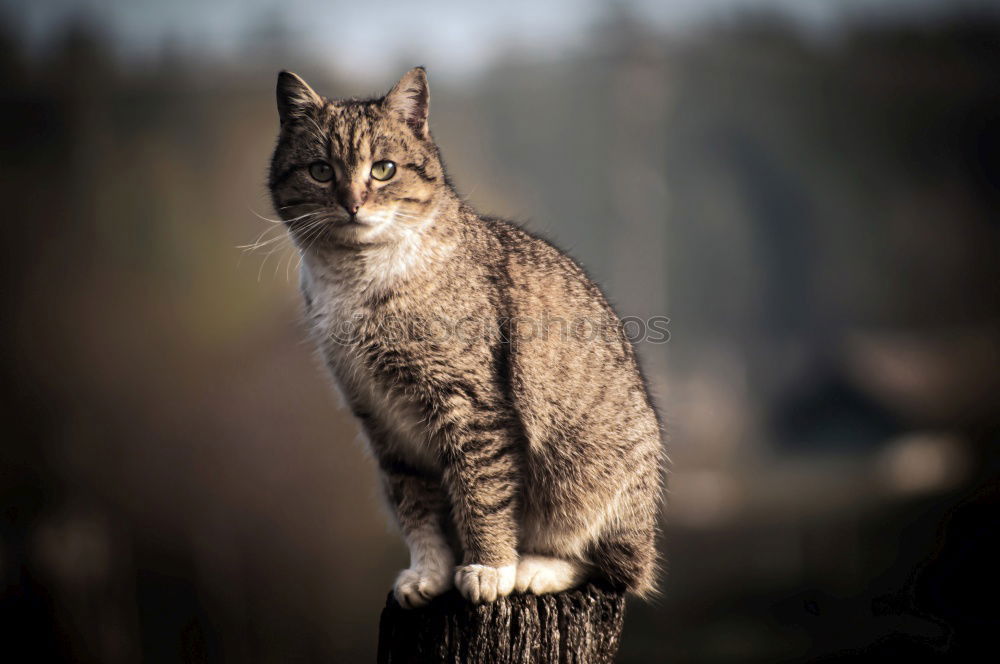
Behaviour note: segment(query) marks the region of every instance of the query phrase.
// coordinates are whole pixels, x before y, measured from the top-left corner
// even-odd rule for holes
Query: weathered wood
[[[515,594],[494,603],[475,606],[466,601],[454,590],[418,610],[406,610],[399,606],[391,592],[381,617],[377,660],[379,664],[607,664],[612,662],[618,647],[623,621],[625,600],[622,594],[590,584],[578,589],[551,595]]]

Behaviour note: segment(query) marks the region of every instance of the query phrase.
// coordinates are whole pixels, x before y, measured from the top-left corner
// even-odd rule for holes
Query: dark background
[[[249,254],[237,246],[281,236],[265,193],[264,172],[277,130],[272,87],[277,69],[294,68],[327,96],[381,94],[412,64],[428,65],[432,92],[431,125],[459,190],[484,211],[514,217],[573,252],[605,287],[623,315],[670,317],[670,341],[639,346],[668,427],[671,464],[662,548],[669,563],[660,599],[629,604],[620,662],[831,661],[866,653],[971,658],[1000,626],[998,443],[1000,412],[1000,15],[982,3],[850,3],[820,12],[818,3],[680,2],[665,14],[650,2],[511,4],[509,16],[463,4],[386,2],[363,9],[344,2],[233,3],[15,2],[0,3],[0,189],[4,211],[0,343],[0,629],[10,654],[27,645],[28,661],[131,662],[219,661],[244,662],[373,661],[378,612],[407,553],[378,506],[375,474],[301,327],[293,250],[281,240]]]

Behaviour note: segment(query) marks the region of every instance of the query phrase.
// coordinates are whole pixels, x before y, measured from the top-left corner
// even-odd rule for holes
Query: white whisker
[[[278,226],[274,226],[267,229],[259,235],[254,242],[244,245],[237,245],[237,248],[247,251],[253,251],[278,241],[286,236],[282,228]],[[288,222],[298,221],[321,213],[323,211],[313,211],[291,219]],[[282,231],[281,235],[267,240],[261,240],[266,234],[275,229]],[[271,220],[265,218],[266,222]]]
[[[285,234],[279,230],[280,234],[274,238],[269,238],[268,240],[262,241],[263,237],[276,228],[274,227],[267,229],[257,236],[254,242],[246,245],[237,245],[236,248],[244,250],[244,252],[251,251],[271,243],[280,238],[285,236]]]
[[[259,219],[273,224],[280,224],[284,221],[280,219],[273,219],[269,217],[262,215],[253,209],[248,206],[247,210]]]
[[[261,281],[263,270],[271,256],[291,248],[291,236],[284,224],[307,220],[303,228],[297,232],[308,234],[326,222],[326,210],[322,208],[310,211],[287,220],[270,218],[262,215],[251,208],[247,209],[257,218],[272,224],[259,234],[253,242],[237,246],[244,254],[258,251],[262,249],[267,249],[258,269],[257,282]],[[278,259],[275,269],[275,277],[279,268],[283,257]],[[277,231],[277,236],[264,239],[272,231]],[[237,262],[237,268],[241,265],[242,255]],[[287,254],[289,265],[291,261],[291,254]],[[298,206],[285,206],[280,209],[285,209]]]

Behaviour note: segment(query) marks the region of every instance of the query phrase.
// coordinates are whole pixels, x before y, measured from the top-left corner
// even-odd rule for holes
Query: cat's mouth
[[[340,227],[362,227],[371,225],[371,223],[353,216],[343,219],[339,219],[332,222],[332,225]]]
[[[373,210],[360,210],[355,214],[350,214],[341,207],[311,206],[305,214],[284,220],[286,224],[292,232],[317,231],[321,227],[325,227],[329,230],[344,229],[356,229],[379,226],[390,220],[399,211]]]
[[[373,240],[372,233],[386,221],[379,213],[363,213],[356,215],[349,215],[341,209],[322,208],[303,218],[295,218],[285,222],[297,246],[304,250],[318,250],[335,247],[357,248],[371,244]]]
[[[364,219],[354,215],[348,215],[340,211],[335,211],[327,209],[319,209],[307,214],[284,221],[292,233],[309,233],[338,228],[346,228],[367,226],[372,224]]]
[[[372,225],[359,219],[343,217],[339,218],[331,219],[326,223],[322,229],[323,232],[333,235],[352,234],[356,231],[359,231]]]

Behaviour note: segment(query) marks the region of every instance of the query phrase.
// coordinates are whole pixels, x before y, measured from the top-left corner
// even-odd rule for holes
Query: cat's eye
[[[334,174],[333,169],[330,164],[320,161],[312,163],[309,167],[309,173],[312,178],[320,182],[327,182],[331,180]]]
[[[393,177],[396,172],[396,166],[394,162],[387,160],[381,160],[373,164],[371,170],[371,174],[374,179],[382,181],[386,181]]]

